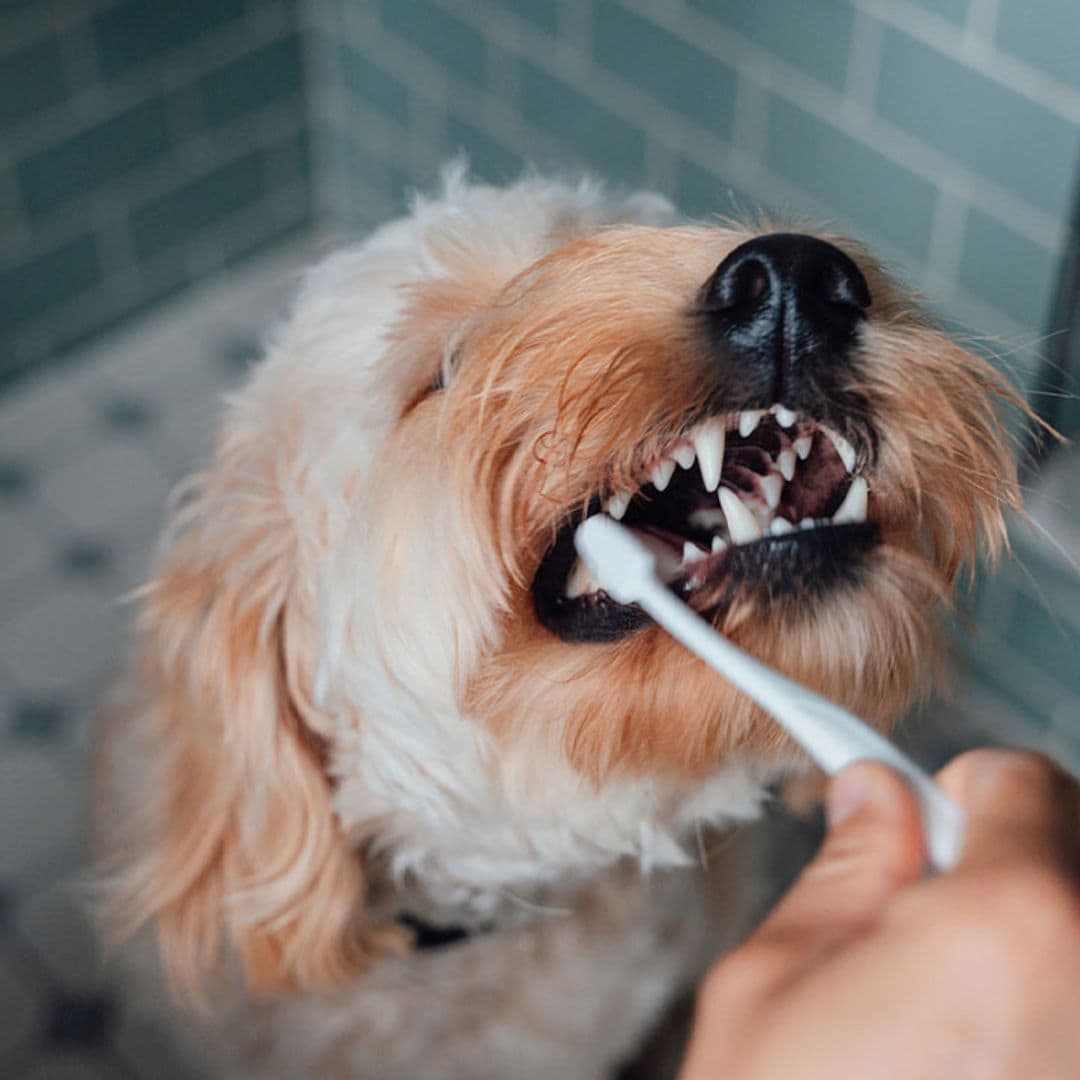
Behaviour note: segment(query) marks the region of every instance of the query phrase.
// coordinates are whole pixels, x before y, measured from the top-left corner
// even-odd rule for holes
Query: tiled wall
[[[1080,5],[1073,0],[555,0],[383,0],[379,4],[313,0],[309,13],[319,32],[317,114],[323,150],[323,207],[361,225],[401,204],[403,188],[428,181],[438,163],[459,146],[468,151],[479,174],[497,179],[513,176],[525,161],[544,166],[583,166],[624,185],[646,184],[667,193],[691,214],[738,211],[761,206],[832,219],[866,239],[951,319],[997,336],[1026,363],[1046,323],[1067,227],[1080,146]]]
[[[134,313],[309,222],[311,202],[297,0],[7,0],[0,17],[0,381],[59,354]]]

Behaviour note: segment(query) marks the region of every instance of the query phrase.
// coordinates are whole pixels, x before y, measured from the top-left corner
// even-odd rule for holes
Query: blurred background
[[[257,360],[261,335],[282,314],[304,264],[407,208],[410,190],[433,187],[440,164],[464,151],[477,178],[504,183],[530,166],[662,191],[690,216],[778,211],[832,223],[862,239],[916,289],[945,324],[1008,369],[1040,412],[1066,434],[1077,430],[1076,375],[1080,362],[1076,213],[1080,140],[1080,4],[1071,0],[205,0],[0,0],[0,1077],[174,1077],[198,1072],[100,967],[84,921],[63,882],[77,872],[84,844],[86,776],[95,702],[122,648],[127,615],[116,599],[142,579],[169,487],[206,455],[219,397]],[[1034,526],[1015,525],[1016,558],[971,590],[951,701],[913,718],[908,736],[929,763],[974,740],[1024,741],[1080,769],[1080,455],[1034,443],[1025,481]]]

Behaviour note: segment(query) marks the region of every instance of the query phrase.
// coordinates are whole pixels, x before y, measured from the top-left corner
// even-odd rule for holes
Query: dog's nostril
[[[756,258],[750,257],[729,265],[723,273],[717,272],[712,281],[706,299],[706,306],[710,311],[729,312],[738,309],[752,309],[764,297],[769,288],[769,269]]]
[[[826,283],[825,296],[828,301],[833,304],[853,307],[862,312],[871,305],[871,296],[864,277],[856,268],[854,276],[844,268],[835,270]]]

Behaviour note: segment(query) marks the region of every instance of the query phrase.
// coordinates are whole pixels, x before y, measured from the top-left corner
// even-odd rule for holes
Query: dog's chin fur
[[[229,403],[210,467],[192,480],[169,528],[155,578],[145,589],[133,660],[113,699],[104,753],[102,829],[108,851],[106,915],[116,936],[152,923],[173,985],[193,995],[222,963],[233,994],[275,994],[275,1021],[318,1050],[296,1068],[330,1076],[333,1052],[364,1076],[347,1020],[432,976],[391,916],[400,905],[453,923],[511,925],[529,900],[554,897],[584,963],[485,934],[485,962],[453,961],[464,993],[513,996],[489,1020],[495,1034],[476,1039],[476,1066],[448,1026],[404,1014],[413,1047],[400,1075],[440,1075],[431,1060],[458,1061],[458,1075],[493,1075],[498,1029],[515,1030],[558,1075],[597,1075],[627,1049],[674,987],[701,968],[701,936],[663,948],[660,929],[693,909],[697,832],[755,817],[768,784],[803,764],[800,756],[756,708],[649,624],[613,642],[577,644],[554,636],[537,618],[530,586],[559,529],[592,499],[631,484],[634,470],[701,413],[715,365],[687,315],[699,287],[732,249],[768,228],[679,226],[664,200],[534,179],[497,191],[449,174],[442,195],[315,268],[246,388]],[[990,368],[935,331],[860,247],[828,237],[858,262],[875,300],[857,341],[857,392],[875,422],[870,513],[881,538],[835,586],[779,592],[740,587],[711,612],[716,625],[763,660],[885,726],[907,709],[933,676],[936,627],[961,564],[1003,543],[1002,507],[1017,503],[1015,475],[996,410],[1018,399]],[[667,972],[645,1004],[622,1001],[638,963]],[[618,917],[583,930],[579,912],[604,908],[615,881],[627,897]],[[563,964],[550,994],[530,997],[507,972],[528,964],[538,984]],[[587,1052],[564,1038],[573,1013],[597,1046]],[[374,1061],[398,1060],[386,1032]],[[371,1017],[354,1023],[356,1046],[373,1031]],[[678,890],[654,884],[671,871],[686,878]],[[554,934],[541,914],[521,932]],[[303,995],[335,989],[318,1009]],[[422,1008],[459,1013],[429,996]]]

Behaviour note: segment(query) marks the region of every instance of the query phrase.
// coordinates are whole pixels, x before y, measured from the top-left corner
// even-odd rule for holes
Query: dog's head
[[[353,967],[386,940],[358,911],[363,877],[356,851],[377,852],[393,872],[446,877],[448,890],[499,877],[499,842],[519,864],[568,867],[590,846],[601,860],[641,848],[629,839],[732,811],[739,798],[707,787],[736,763],[761,776],[798,758],[768,719],[632,608],[611,601],[574,559],[572,530],[587,514],[613,513],[652,545],[669,586],[734,640],[776,668],[885,725],[926,687],[938,615],[960,565],[1003,541],[1002,506],[1017,503],[1015,475],[997,409],[1017,398],[988,365],[940,334],[858,245],[814,232],[643,223],[666,213],[647,198],[614,205],[592,191],[529,181],[505,192],[458,188],[313,274],[290,324],[226,419],[215,460],[184,510],[146,606],[133,711],[154,749],[148,815],[121,889],[130,921],[157,916],[173,968],[189,983],[216,949],[217,927],[227,923],[254,982],[322,983]]]

